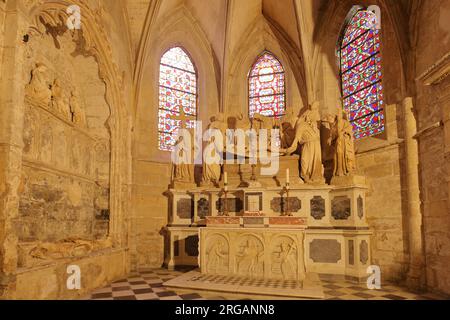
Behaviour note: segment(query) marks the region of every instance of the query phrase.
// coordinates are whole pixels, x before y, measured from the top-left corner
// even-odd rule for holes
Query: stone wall
[[[450,294],[450,197],[449,181],[450,171],[449,163],[450,139],[449,131],[450,99],[450,80],[447,73],[450,63],[448,56],[450,52],[450,2],[441,0],[424,1],[416,14],[418,28],[415,34],[416,48],[415,53],[417,85],[417,96],[415,104],[418,129],[421,195],[423,216],[423,236],[425,247],[425,260],[428,289]]]
[[[168,249],[165,245],[165,233],[164,229],[167,225],[168,221],[168,199],[166,195],[170,179],[170,165],[162,163],[147,161],[134,161],[134,173],[133,198],[132,198],[134,210],[132,225],[133,243],[132,263],[133,267],[161,267],[164,260],[164,249]]]
[[[27,1],[28,6],[23,6],[22,1],[7,1],[7,12],[3,17],[4,0],[0,4],[0,27],[7,22],[8,28],[1,32],[0,131],[0,298],[31,299],[78,298],[89,291],[123,276],[129,272],[129,265],[127,245],[128,225],[123,213],[129,202],[127,186],[131,172],[128,160],[130,131],[124,94],[125,86],[120,82],[122,78],[112,60],[113,50],[98,24],[106,22],[96,17],[102,10],[92,11],[81,2],[85,22],[83,31],[70,32],[63,23],[66,19],[66,8],[62,2],[42,3]],[[71,291],[66,287],[67,266],[73,264],[81,268],[82,290]]]
[[[357,166],[360,173],[366,176],[369,187],[367,198],[367,213],[369,225],[374,232],[372,240],[372,262],[380,266],[383,279],[387,280],[400,281],[405,279],[408,266],[408,242],[407,233],[403,231],[407,223],[407,211],[405,205],[407,200],[405,196],[404,147],[402,139],[403,133],[403,116],[398,107],[405,95],[404,84],[404,69],[401,53],[401,43],[396,31],[396,21],[391,19],[393,8],[386,7],[383,1],[328,1],[316,21],[316,36],[314,40],[317,48],[321,54],[317,60],[317,68],[321,71],[316,73],[314,77],[316,96],[322,103],[321,108],[323,114],[334,114],[338,110],[340,95],[340,83],[338,66],[336,62],[336,42],[339,37],[344,21],[352,6],[357,5],[366,6],[374,4],[379,5],[382,11],[381,48],[383,72],[382,76],[384,112],[386,123],[386,129],[384,133],[374,137],[363,138],[355,142],[355,148],[357,155]],[[330,153],[324,158],[331,158]]]

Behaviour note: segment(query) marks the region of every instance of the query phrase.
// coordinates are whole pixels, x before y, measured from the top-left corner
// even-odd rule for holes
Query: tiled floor
[[[172,290],[164,287],[163,283],[178,276],[187,271],[170,271],[163,269],[151,269],[147,270],[142,270],[138,273],[130,275],[128,278],[117,281],[106,287],[95,291],[86,299],[99,300],[202,300],[209,299],[216,300],[233,299],[233,295],[215,295],[210,293],[198,292],[179,294]],[[418,295],[407,291],[397,286],[387,284],[383,285],[381,290],[369,290],[363,285],[347,281],[333,281],[322,279],[322,283],[327,300],[432,300],[444,298],[433,294],[428,294]]]

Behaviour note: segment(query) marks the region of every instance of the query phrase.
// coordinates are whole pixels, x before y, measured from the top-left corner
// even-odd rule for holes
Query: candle
[[[290,182],[289,177],[289,168],[287,168],[286,171],[286,183],[288,186]]]
[[[224,185],[227,185],[228,184],[227,173],[228,172],[224,172]]]

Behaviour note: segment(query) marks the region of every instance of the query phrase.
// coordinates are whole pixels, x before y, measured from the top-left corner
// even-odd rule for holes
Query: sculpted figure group
[[[82,126],[86,126],[86,116],[84,110],[80,105],[77,93],[75,89],[71,89],[69,94],[65,88],[61,83],[60,79],[56,77],[52,80],[50,76],[49,71],[46,65],[39,62],[34,67],[31,72],[31,79],[26,88],[27,95],[34,101],[48,109],[52,112],[77,125]]]
[[[300,178],[306,183],[321,184],[325,183],[322,150],[321,127],[328,127],[330,136],[328,142],[334,153],[334,162],[333,175],[339,177],[352,175],[356,169],[352,126],[344,112],[339,112],[336,117],[328,116],[322,121],[319,109],[319,102],[313,102],[306,111],[297,116],[290,109],[283,118],[277,119],[260,115],[256,115],[251,119],[241,113],[233,117],[234,123],[233,129],[240,129],[247,131],[252,128],[257,137],[262,129],[267,129],[269,133],[267,137],[270,142],[270,129],[279,129],[280,134],[279,141],[280,155],[290,155],[294,153],[300,153]],[[227,118],[222,112],[212,117],[207,129],[213,129],[221,133],[222,141],[220,141],[217,135],[213,134],[206,140],[208,157],[223,157],[227,145],[234,145],[233,153],[237,156],[249,156],[249,136],[246,140],[244,154],[240,154],[238,149],[239,139],[237,135],[230,134]],[[221,176],[222,169],[220,164],[207,162],[204,157],[203,166],[202,185],[218,186]],[[193,173],[193,168],[188,169],[182,166],[174,170],[174,180],[194,182]]]

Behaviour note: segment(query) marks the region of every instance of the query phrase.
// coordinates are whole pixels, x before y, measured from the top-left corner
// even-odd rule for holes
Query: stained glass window
[[[274,55],[266,51],[259,56],[249,73],[249,114],[251,118],[256,114],[260,114],[266,116],[278,117],[284,115],[285,111],[285,73],[283,67],[278,59]]]
[[[343,34],[339,42],[338,55],[340,67],[341,85],[344,108],[348,115],[353,127],[355,138],[358,139],[379,134],[384,131],[383,94],[381,58],[380,47],[380,30],[376,29],[376,15],[372,12],[360,8],[353,13],[346,26]]]
[[[195,68],[190,58],[182,48],[178,47],[174,47],[166,52],[162,57],[160,63],[159,86],[159,120],[158,124],[159,140],[159,149],[165,151],[171,151],[173,147],[180,128],[194,128],[197,117],[197,81]]]

